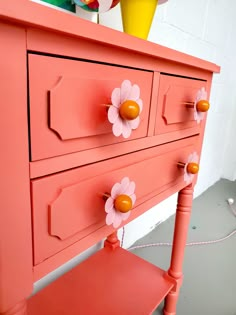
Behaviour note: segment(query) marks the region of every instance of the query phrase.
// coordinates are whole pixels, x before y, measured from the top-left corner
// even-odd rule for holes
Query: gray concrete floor
[[[184,282],[181,290],[177,308],[177,315],[236,315],[236,235],[235,235],[223,242],[211,245],[187,247],[185,252],[184,273]],[[221,180],[199,197],[194,200],[190,228],[189,226],[188,242],[198,241],[213,240],[226,236],[236,228],[236,217],[233,215],[226,202],[229,197],[234,197],[236,206],[236,182],[232,182],[225,180]],[[169,266],[171,247],[153,247],[135,250],[132,252],[154,264],[166,270]],[[139,241],[134,245],[140,245],[150,243],[172,241],[174,222],[174,217],[171,218],[160,225],[148,235]],[[163,303],[152,315],[158,315],[162,314]]]

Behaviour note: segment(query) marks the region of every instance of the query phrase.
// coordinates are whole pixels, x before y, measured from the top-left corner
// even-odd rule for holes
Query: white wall
[[[236,70],[236,22],[235,18],[236,14],[236,0],[169,0],[169,2],[163,5],[158,7],[153,23],[149,38],[150,41],[214,62],[221,66],[221,73],[214,76],[211,98],[210,99],[212,107],[208,115],[208,119],[201,161],[201,170],[195,191],[195,195],[199,195],[222,177],[230,179],[236,179],[236,147],[235,143],[236,129],[236,86],[234,78],[234,74]],[[151,231],[159,222],[163,221],[175,212],[176,195],[163,202],[126,226],[125,242],[124,242],[126,248],[138,239]],[[122,31],[122,26],[119,5],[111,11],[100,16],[100,23]],[[67,265],[36,284],[36,290],[40,288],[55,277],[69,269],[90,253],[86,253],[81,257],[77,257]],[[95,249],[101,245],[99,244]]]

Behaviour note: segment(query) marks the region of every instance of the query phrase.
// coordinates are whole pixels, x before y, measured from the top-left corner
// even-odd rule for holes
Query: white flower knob
[[[189,184],[193,181],[194,175],[198,173],[199,171],[199,157],[197,153],[195,152],[194,152],[189,155],[186,163],[179,162],[178,165],[180,167],[184,169],[184,181],[188,184]]]
[[[206,113],[209,109],[210,105],[208,101],[207,100],[207,93],[204,87],[197,92],[197,95],[194,104],[194,120],[198,121],[197,122],[197,123],[201,123],[199,122],[204,119],[205,115],[205,111]]]
[[[135,184],[132,180],[131,182],[127,176],[121,180],[121,183],[115,183],[111,189],[111,193],[106,201],[105,206],[105,210],[107,214],[106,219],[106,224],[109,225],[113,224],[113,228],[118,228],[123,220],[127,220],[135,203],[136,199],[135,190]]]
[[[129,138],[131,134],[132,130],[137,129],[140,123],[140,116],[139,116],[142,111],[143,107],[143,103],[140,97],[140,90],[139,86],[135,84],[133,86],[129,80],[124,80],[122,83],[120,88],[115,88],[112,93],[111,100],[112,105],[109,107],[108,114],[108,121],[114,125],[112,126],[113,134],[117,137],[121,135],[125,138]]]

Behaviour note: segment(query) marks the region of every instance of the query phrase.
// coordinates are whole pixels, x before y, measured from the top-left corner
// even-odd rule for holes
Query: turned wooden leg
[[[179,291],[171,291],[167,296],[165,300],[164,310],[163,311],[163,315],[176,315],[176,307],[178,299]]]
[[[117,236],[117,231],[114,232],[110,235],[109,235],[104,243],[104,247],[110,247],[108,248],[114,249],[120,246],[120,242]]]
[[[163,314],[166,315],[176,315],[176,308],[179,292],[182,282],[183,277],[182,268],[184,256],[185,247],[187,239],[188,230],[190,219],[192,205],[193,193],[193,189],[192,185],[190,185],[180,191],[178,197],[178,201],[176,214],[175,227],[173,242],[172,252],[171,263],[170,267],[168,271],[169,276],[176,280],[176,285],[167,296],[165,300],[165,304]]]
[[[14,306],[14,307],[10,309],[6,312],[0,314],[1,315],[27,315],[27,304],[26,300],[25,300],[20,303]]]

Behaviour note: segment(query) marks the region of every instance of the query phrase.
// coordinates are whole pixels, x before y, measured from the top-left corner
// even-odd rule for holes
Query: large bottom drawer
[[[132,220],[137,216],[135,212],[136,207],[153,197],[175,185],[181,182],[185,187],[183,172],[183,168],[179,168],[177,162],[186,162],[190,153],[195,152],[197,137],[190,138],[155,147],[101,162],[70,170],[43,178],[32,180],[33,231],[34,235],[34,263],[36,265],[53,255],[90,234],[95,232],[105,224],[106,226],[103,194],[111,191],[112,186],[126,177],[135,182],[136,186],[135,193],[137,198],[135,204],[128,221]]]

